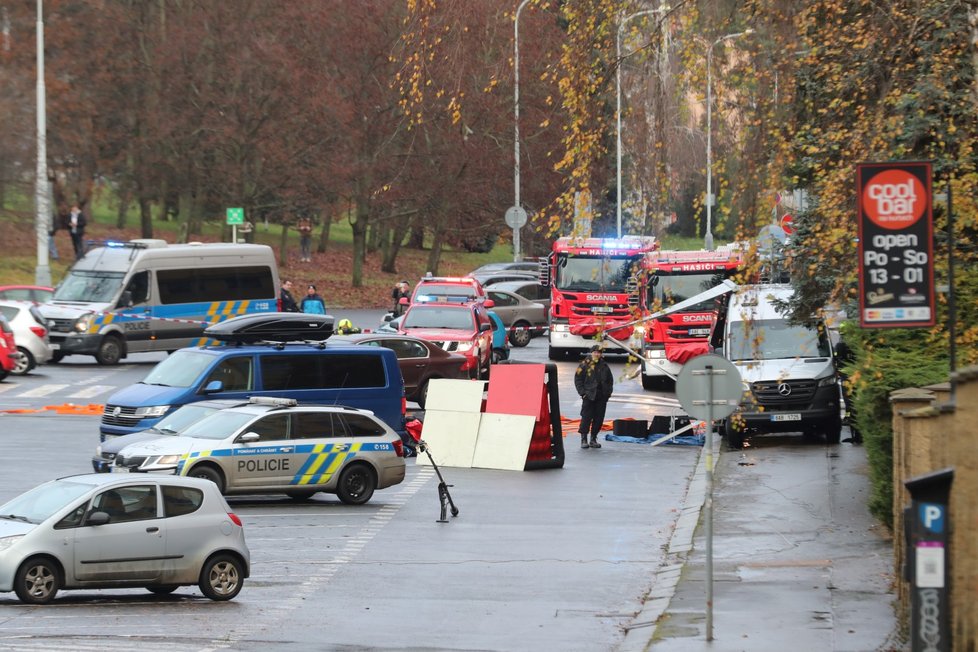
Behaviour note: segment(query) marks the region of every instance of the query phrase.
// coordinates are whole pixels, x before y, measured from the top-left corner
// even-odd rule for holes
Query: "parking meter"
[[[948,504],[953,475],[953,467],[908,479],[904,483],[911,496],[911,505],[905,524],[907,531],[907,569],[911,587],[911,605],[910,624],[912,652],[947,652],[952,649],[950,623],[948,550],[950,523]]]

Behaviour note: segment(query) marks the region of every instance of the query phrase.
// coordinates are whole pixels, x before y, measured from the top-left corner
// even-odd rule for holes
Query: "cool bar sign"
[[[865,163],[857,165],[857,187],[859,221],[860,322],[863,327],[912,327],[931,326],[935,325],[931,183],[931,165],[927,162],[894,162],[890,163]]]

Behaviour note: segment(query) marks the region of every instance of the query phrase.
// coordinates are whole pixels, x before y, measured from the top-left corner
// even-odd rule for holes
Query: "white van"
[[[48,321],[55,363],[68,354],[93,355],[100,364],[116,364],[129,353],[175,350],[204,343],[203,330],[208,325],[244,313],[277,311],[279,282],[274,252],[266,245],[218,243],[169,244],[162,240],[144,239],[127,242],[112,242],[90,249],[71,268],[56,289],[52,301],[41,306],[41,312]]]
[[[722,345],[715,341],[716,350],[738,367],[745,385],[744,397],[740,408],[721,425],[731,447],[740,448],[747,434],[798,431],[810,435],[823,434],[829,444],[839,443],[841,434],[840,389],[830,337],[824,322],[818,318],[805,325],[790,325],[783,312],[794,290],[787,284],[741,286],[730,298],[725,315],[717,324],[718,332],[723,332]]]

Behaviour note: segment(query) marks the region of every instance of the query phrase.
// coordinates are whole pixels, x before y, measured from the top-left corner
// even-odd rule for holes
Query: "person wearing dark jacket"
[[[609,365],[603,360],[601,347],[596,345],[591,348],[590,353],[580,364],[575,373],[575,388],[582,399],[581,420],[579,431],[581,438],[581,448],[601,448],[601,444],[597,441],[597,436],[602,427],[608,401],[612,395],[614,380]],[[590,443],[587,439],[590,431]]]
[[[70,234],[76,260],[81,258],[84,254],[84,232],[87,221],[85,216],[77,204],[72,206],[69,215],[67,216],[65,225]]]
[[[291,292],[293,287],[293,284],[291,280],[284,280],[281,285],[280,294],[281,311],[286,312],[301,312]]]

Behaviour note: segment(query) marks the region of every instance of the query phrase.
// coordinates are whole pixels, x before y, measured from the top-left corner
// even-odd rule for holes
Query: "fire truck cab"
[[[639,272],[644,257],[658,248],[658,242],[654,237],[640,236],[628,236],[618,239],[563,237],[554,242],[552,251],[544,265],[541,282],[551,287],[549,359],[554,360],[585,352],[600,340],[600,334],[606,332],[621,340],[631,336],[634,327],[625,325],[633,321],[638,314],[640,297]]]
[[[722,247],[714,251],[699,250],[695,251],[658,250],[645,255],[642,262],[642,276],[646,278],[642,300],[642,310],[648,315],[667,308],[712,288],[734,275],[743,265],[742,255],[738,249]],[[645,322],[642,344],[643,363],[642,370],[642,385],[646,390],[669,389],[685,362],[698,355],[708,352],[710,331],[715,317],[714,300],[710,299],[692,307]]]

